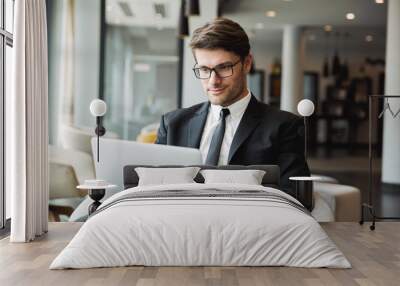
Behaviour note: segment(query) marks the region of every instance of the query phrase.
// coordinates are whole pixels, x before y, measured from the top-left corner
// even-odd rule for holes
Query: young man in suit
[[[195,76],[200,80],[208,101],[200,104],[170,112],[162,116],[156,143],[162,144],[200,148],[204,164],[219,165],[238,165],[275,164],[279,165],[281,174],[281,186],[283,190],[293,195],[289,177],[294,176],[309,176],[309,170],[304,155],[304,148],[303,121],[294,114],[278,110],[258,101],[247,88],[246,77],[251,68],[252,58],[248,36],[240,25],[228,19],[219,18],[195,30],[190,44],[196,63],[193,69]]]

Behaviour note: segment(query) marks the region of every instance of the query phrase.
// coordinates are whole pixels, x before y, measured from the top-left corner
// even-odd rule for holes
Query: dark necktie
[[[223,140],[225,132],[226,120],[225,122],[226,116],[230,115],[229,114],[229,109],[225,108],[223,108],[222,110],[221,108],[219,122],[213,134],[206,160],[205,164],[208,165],[218,165],[221,147]]]

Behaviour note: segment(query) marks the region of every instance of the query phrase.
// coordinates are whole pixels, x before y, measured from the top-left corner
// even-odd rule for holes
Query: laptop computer
[[[118,185],[118,190],[123,190],[123,167],[127,165],[194,165],[202,164],[202,157],[199,149],[144,143],[140,143],[133,141],[105,138],[100,138],[99,145],[99,162],[97,162],[97,137],[91,138],[92,152],[95,165],[96,178],[104,180],[112,184]]]

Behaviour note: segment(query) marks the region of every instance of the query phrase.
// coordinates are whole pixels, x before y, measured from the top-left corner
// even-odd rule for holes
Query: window
[[[180,8],[180,1],[170,1],[160,4],[145,1],[140,5],[134,2],[122,2],[107,0],[105,7],[105,34],[103,43],[105,47],[103,84],[104,90],[103,96],[108,106],[108,110],[105,119],[106,128],[118,134],[120,138],[128,140],[135,140],[142,131],[154,131],[160,119],[161,115],[178,107],[178,82],[179,54],[177,34],[178,13]],[[135,13],[134,17],[128,16]]]
[[[10,216],[9,202],[10,194],[6,192],[5,183],[5,127],[5,99],[7,94],[11,92],[11,79],[12,57],[13,35],[14,0],[0,0],[0,228],[4,229],[7,220]]]
[[[156,4],[151,1],[126,1],[104,0],[98,1],[77,0],[73,1],[47,1],[47,12],[49,55],[49,119],[50,167],[50,183],[49,194],[50,213],[57,219],[55,208],[59,198],[72,198],[79,203],[81,199],[75,188],[81,178],[95,178],[95,171],[92,164],[86,164],[87,157],[92,155],[90,141],[90,137],[94,135],[95,118],[89,112],[90,102],[95,98],[104,99],[107,103],[107,113],[105,117],[106,136],[132,140],[136,139],[143,129],[143,140],[155,140],[154,130],[163,113],[175,109],[178,105],[178,92],[179,50],[177,36],[177,27],[180,1],[160,1],[166,4]],[[71,165],[71,156],[65,156],[65,149],[79,157],[81,165],[74,169],[76,176],[65,177],[59,170]],[[64,181],[62,188],[55,188]],[[67,219],[63,215],[60,220]],[[78,205],[74,203],[67,207]]]

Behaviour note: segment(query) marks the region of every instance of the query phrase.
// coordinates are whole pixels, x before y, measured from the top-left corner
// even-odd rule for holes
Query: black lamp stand
[[[97,135],[97,162],[99,162],[99,138],[102,136],[106,133],[106,130],[102,124],[102,118],[101,116],[97,116],[96,119],[96,124],[97,126],[95,130],[95,134]]]

